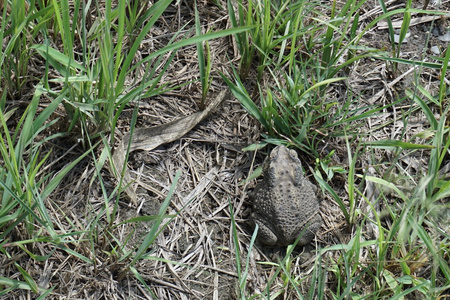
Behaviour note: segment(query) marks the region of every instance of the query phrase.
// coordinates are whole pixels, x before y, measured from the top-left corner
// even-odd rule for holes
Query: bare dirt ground
[[[215,112],[181,139],[148,152],[136,151],[130,155],[129,164],[133,177],[139,182],[137,207],[124,197],[120,200],[117,224],[131,217],[156,214],[170,187],[177,170],[182,170],[168,213],[177,215],[165,228],[149,251],[153,259],[142,260],[134,267],[158,299],[236,299],[238,282],[235,248],[232,233],[231,213],[236,220],[240,251],[244,262],[249,254],[248,294],[262,293],[276,268],[258,263],[262,261],[275,261],[284,255],[285,249],[269,249],[257,243],[254,248],[248,249],[253,228],[249,225],[250,203],[247,192],[255,186],[255,180],[246,183],[245,180],[264,159],[267,149],[256,153],[241,151],[244,147],[260,141],[261,126],[248,115],[236,99],[229,96]],[[44,262],[29,260],[29,271],[44,286],[55,288],[50,299],[152,299],[151,295],[129,270],[124,269],[126,262],[119,262],[111,254],[116,246],[124,243],[131,232],[133,237],[128,243],[129,251],[151,227],[150,221],[147,228],[128,224],[119,225],[114,233],[98,232],[95,245],[84,242],[70,245],[73,249],[96,261],[96,266],[85,263],[61,250],[45,248],[35,250],[44,254],[54,250],[52,257]],[[199,78],[196,48],[194,44],[179,51],[164,80],[187,84],[180,89],[144,100],[140,107],[137,127],[159,125],[199,110],[201,87],[195,80]],[[383,60],[365,59],[352,68],[345,83],[334,84],[329,91],[330,97],[344,97],[343,90],[349,87],[366,103],[383,105],[390,101],[414,79],[413,66],[401,66],[398,74],[392,74]],[[98,181],[90,182],[94,169],[93,163],[87,159],[68,177],[57,196],[52,199],[76,224],[81,231],[91,229],[96,225],[91,223],[93,215],[100,214],[99,223],[106,221],[102,209],[104,201]],[[347,242],[353,234],[346,226],[340,209],[328,195],[321,194],[323,206],[320,213],[325,223],[313,244],[306,249],[295,249],[295,255],[305,251],[291,262],[291,272],[300,278],[310,274],[314,267],[314,246],[321,247]],[[166,38],[159,38],[194,20],[193,7],[180,0],[179,5],[172,5],[150,39],[153,43],[142,47],[142,56],[165,44]],[[411,39],[403,46],[402,57],[432,60],[430,47],[436,45],[443,52],[449,45],[426,33],[432,24],[425,23],[411,28]],[[366,122],[364,130],[371,133],[371,139],[395,138],[402,124],[394,109]],[[239,58],[230,36],[210,42],[214,68],[221,71],[228,70]],[[226,11],[212,4],[200,1],[199,10],[205,31],[222,29],[230,27]],[[378,49],[390,47],[387,30],[374,28],[365,35],[361,43]],[[324,145],[335,150],[335,163],[347,168],[348,162],[344,140],[327,140]],[[361,28],[381,13],[376,0],[370,0],[362,7]],[[421,81],[435,94],[439,78],[436,71],[422,70]],[[334,190],[345,199],[347,194],[345,178],[337,176],[333,183]],[[360,163],[360,168],[377,163],[373,158],[385,159],[390,154],[376,151]],[[227,88],[215,71],[215,79],[211,88],[211,96]],[[117,127],[123,133],[128,131],[132,108],[129,108]],[[424,117],[417,112],[417,121],[409,124],[410,135],[422,129]],[[423,172],[419,157],[408,158],[408,165],[416,166],[415,172]],[[314,163],[312,158],[299,153],[306,170]],[[282,288],[282,280],[279,276],[272,285],[272,293]],[[334,290],[334,278],[329,274],[327,288]],[[113,178],[105,171],[110,190],[115,184]],[[310,283],[306,280],[299,289],[306,294]],[[11,298],[35,297],[20,292]],[[386,4],[403,8],[404,2],[391,2]],[[285,292],[283,299],[293,299],[291,290]],[[441,10],[450,10],[449,1],[444,1]],[[108,234],[112,234],[120,241],[114,244]],[[323,257],[324,264],[333,261],[333,257]],[[62,217],[62,213],[55,211],[55,218]],[[374,130],[384,122],[390,124]]]

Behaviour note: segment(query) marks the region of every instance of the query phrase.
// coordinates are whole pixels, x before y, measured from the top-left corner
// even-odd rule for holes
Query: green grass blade
[[[227,84],[231,90],[233,94],[242,104],[247,111],[254,117],[267,129],[271,128],[270,127],[259,108],[255,104],[252,100],[240,81],[239,80],[236,73],[236,81],[238,85],[233,84],[226,76],[221,73],[219,74]]]
[[[66,55],[51,47],[46,45],[41,44],[38,44],[31,46],[31,49],[37,50],[40,55],[45,59],[50,62],[54,61],[60,63],[66,68],[77,69],[82,71],[87,72],[86,68]],[[53,67],[58,70],[61,74],[65,74],[65,71],[61,69],[59,65],[52,64]]]
[[[134,59],[135,55],[143,40],[158,19],[163,13],[172,1],[173,0],[161,0],[154,4],[153,4],[149,11],[151,11],[152,16],[141,30],[139,35],[137,36],[124,61],[122,67],[121,71],[119,74],[116,86],[116,94],[118,95],[122,91],[126,75],[129,71],[131,63]],[[153,57],[160,55],[159,54],[152,57],[147,57],[149,61]],[[145,61],[143,59],[142,63]]]
[[[167,217],[165,213],[168,208],[174,192],[181,173],[182,172],[178,171],[177,172],[173,180],[173,183],[164,201],[161,206],[158,214],[158,218],[153,224],[150,230],[139,247],[130,265],[133,266],[135,265],[137,261],[141,259],[144,253],[152,244],[157,237],[160,230],[159,228],[163,220]]]
[[[15,263],[16,268],[17,268],[25,280],[28,286],[34,293],[38,293],[39,291],[38,285],[36,283],[33,279],[32,276],[30,276],[26,270],[21,267],[18,263]]]
[[[43,199],[47,198],[58,186],[61,181],[65,175],[69,172],[85,157],[90,153],[90,151],[97,147],[100,143],[100,141],[93,145],[92,148],[87,151],[86,151],[76,159],[69,164],[64,167],[61,171],[59,171],[45,187],[41,195]]]
[[[390,149],[398,147],[404,149],[410,150],[419,149],[431,149],[435,148],[435,146],[429,145],[423,145],[406,142],[395,140],[381,140],[379,141],[372,141],[364,143],[364,145],[369,146],[371,146],[383,149]]]

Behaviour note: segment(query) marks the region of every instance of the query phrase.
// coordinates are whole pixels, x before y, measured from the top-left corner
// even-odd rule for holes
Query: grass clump
[[[361,117],[361,111],[370,109],[370,107],[360,107],[356,110],[352,110],[353,104],[360,101],[349,92],[345,104],[339,103],[332,99],[325,99],[327,88],[332,84],[345,80],[345,77],[336,77],[337,74],[345,75],[346,69],[353,63],[378,50],[354,46],[357,40],[358,8],[365,2],[348,1],[337,14],[335,3],[331,10],[330,20],[324,21],[325,17],[320,10],[320,5],[314,2],[302,2],[292,3],[288,1],[274,2],[264,0],[264,5],[260,3],[259,9],[264,8],[264,14],[256,8],[254,14],[251,13],[252,3],[248,3],[248,12],[244,15],[243,4],[239,3],[240,24],[251,24],[261,30],[254,29],[236,36],[237,45],[247,45],[238,47],[244,60],[252,61],[254,54],[246,53],[256,53],[258,63],[256,67],[258,76],[257,87],[253,93],[249,93],[242,82],[245,78],[241,73],[247,73],[245,66],[240,66],[240,70],[233,73],[235,83],[224,77],[234,94],[244,106],[263,126],[267,134],[266,139],[270,141],[269,137],[284,139],[310,155],[319,158],[319,143],[327,138],[354,134],[354,129],[359,126],[353,122],[381,111],[384,107],[373,107],[371,111]],[[268,70],[266,77],[261,81],[264,68]],[[348,15],[355,16],[355,18],[344,18]],[[254,105],[257,99],[261,106]],[[311,20],[310,15],[318,16]],[[234,14],[230,6],[230,15]],[[271,34],[266,36],[266,30]],[[248,40],[254,42],[248,45]],[[265,19],[259,18],[263,14]]]
[[[100,264],[114,272],[118,278],[125,278],[131,273],[148,288],[148,292],[156,297],[135,266],[143,260],[153,260],[151,247],[163,229],[162,222],[168,218],[166,212],[180,174],[176,175],[168,195],[155,216],[135,217],[125,219],[117,225],[119,218],[120,186],[110,189],[105,182],[103,168],[107,157],[111,158],[117,123],[125,109],[132,105],[136,107],[132,123],[135,125],[139,100],[172,90],[180,85],[169,82],[160,83],[177,50],[183,47],[247,30],[243,28],[211,32],[188,38],[182,36],[182,30],[173,33],[165,46],[145,53],[144,57],[136,60],[143,52],[142,44],[172,1],[162,0],[150,5],[142,5],[125,1],[113,2],[54,1],[49,3],[16,1],[3,3],[1,23],[2,32],[1,73],[2,95],[0,120],[2,127],[0,151],[4,166],[0,168],[0,180],[2,203],[0,210],[0,251],[8,261],[22,251],[36,261],[53,259],[55,252],[77,259],[97,273]],[[66,212],[53,198],[65,176],[90,155],[94,165],[90,185],[97,180],[100,193],[104,201],[95,211],[87,212],[81,223],[70,212]],[[20,273],[24,282],[5,277],[0,278],[0,297],[17,289],[29,290],[42,296],[50,294],[55,287],[48,289],[38,285],[36,276],[18,261],[4,272]],[[9,110],[7,104],[23,93],[30,61],[38,59],[43,61],[34,75],[41,78],[31,101],[24,110]],[[51,151],[42,154],[41,148],[55,142],[58,146],[74,142],[70,153],[80,143],[83,152],[61,169],[51,172]],[[119,228],[132,224],[145,224],[150,221],[154,224],[142,240],[136,243],[133,230],[125,236],[118,234]],[[34,246],[49,250],[48,256],[43,257],[34,254]],[[39,105],[44,98],[49,102],[41,112]],[[207,84],[204,90],[204,99],[208,90]],[[55,221],[53,214],[59,215]]]
[[[353,233],[349,242],[322,248],[321,253],[333,257],[329,265],[336,290],[330,291],[331,298],[360,297],[364,295],[375,298],[416,296],[438,298],[449,288],[447,250],[441,251],[448,246],[448,231],[439,230],[439,223],[448,212],[448,186],[446,177],[439,173],[448,151],[448,132],[445,128],[447,109],[442,110],[442,95],[448,95],[447,86],[441,82],[436,96],[429,95],[420,84],[420,74],[416,73],[414,89],[407,88],[405,93],[396,94],[387,104],[373,103],[367,105],[360,95],[352,91],[348,81],[354,66],[368,59],[379,59],[396,63],[388,66],[398,69],[398,62],[440,70],[440,78],[446,78],[446,57],[433,63],[401,58],[401,43],[392,45],[392,51],[361,45],[364,34],[373,29],[379,20],[395,15],[382,5],[384,12],[364,28],[359,28],[360,9],[366,1],[350,1],[340,4],[334,1],[329,9],[312,2],[270,1],[249,1],[247,5],[239,0],[235,8],[227,1],[233,26],[253,24],[255,29],[235,36],[242,59],[238,70],[234,70],[231,76],[221,75],[236,97],[251,115],[257,119],[264,129],[262,136],[265,143],[278,144],[283,143],[297,148],[316,165],[313,175],[320,186],[337,203],[346,223],[345,228]],[[372,132],[364,130],[366,122],[372,120],[401,105],[406,105],[410,110],[402,110],[403,129],[397,138],[373,141],[370,137]],[[398,168],[398,161],[414,155],[421,150],[429,159],[425,164],[428,168],[427,174],[409,172]],[[413,136],[407,131],[411,117],[419,112],[424,114],[433,133],[426,129],[429,139],[419,141],[420,134]],[[334,161],[338,149],[323,151],[324,146],[332,141],[334,145],[343,140],[347,156],[345,168]],[[405,38],[412,12],[410,0],[405,8],[397,11],[406,17],[400,32],[400,39]],[[369,160],[362,159],[369,153],[373,153],[384,151],[391,161]],[[338,194],[334,180],[345,175],[346,193]],[[344,83],[348,88],[337,99],[329,92]],[[432,265],[430,272],[421,276],[414,275],[427,264]],[[252,69],[256,75],[256,85],[250,85],[247,79]],[[378,175],[373,177],[368,171],[371,165],[387,166],[387,170],[371,167]],[[276,298],[277,293],[267,293],[266,298]],[[312,278],[310,290],[314,290],[316,278]],[[404,178],[401,182],[391,180],[393,176]],[[372,194],[367,194],[367,185],[373,186]],[[390,36],[394,35],[394,29],[389,21]],[[390,123],[383,123],[381,127],[388,127]],[[361,168],[362,162],[370,166]],[[318,256],[316,262],[324,256]],[[440,120],[435,118],[437,112]],[[301,293],[295,295],[302,298]]]
[[[0,149],[3,165],[0,169],[1,202],[0,213],[0,229],[1,253],[9,258],[13,257],[8,249],[19,248],[34,259],[45,259],[28,250],[28,246],[38,243],[50,244],[58,248],[65,248],[64,244],[70,241],[70,235],[61,235],[53,220],[46,204],[47,197],[54,192],[66,174],[70,172],[89,152],[84,153],[72,162],[64,167],[56,174],[50,173],[46,174],[41,171],[48,163],[51,152],[42,155],[43,144],[47,143],[59,135],[47,136],[44,140],[36,141],[38,134],[54,126],[57,120],[47,121],[62,100],[62,96],[54,101],[38,114],[37,109],[39,101],[43,91],[42,85],[38,85],[32,100],[17,123],[14,133],[10,135],[10,129],[6,122],[14,115],[14,111],[0,114],[0,121],[2,125],[2,133],[0,141]],[[24,276],[25,282],[21,282],[2,277],[2,284],[12,289],[17,287],[31,290],[36,293],[45,291],[45,289],[39,289],[34,279],[19,262],[15,262],[15,268]],[[14,236],[19,237],[18,241]]]

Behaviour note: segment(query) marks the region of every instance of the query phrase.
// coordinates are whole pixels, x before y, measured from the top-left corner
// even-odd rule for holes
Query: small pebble
[[[400,39],[400,35],[396,34],[394,34],[394,42],[398,44]],[[408,32],[405,37],[403,41],[401,42],[403,43],[407,43],[408,41],[409,35],[410,37],[410,33]]]
[[[436,55],[440,54],[440,51],[438,46],[432,46],[430,49],[432,53]]]
[[[446,42],[450,41],[450,32],[447,32],[446,34],[439,36],[438,37],[439,40]]]

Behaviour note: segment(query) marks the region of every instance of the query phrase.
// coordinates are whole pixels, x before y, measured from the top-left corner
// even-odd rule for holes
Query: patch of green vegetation
[[[449,184],[443,175],[439,174],[450,143],[447,122],[448,106],[443,106],[441,101],[448,102],[448,83],[441,82],[438,95],[433,96],[417,83],[403,94],[396,97],[391,103],[367,105],[349,89],[344,97],[337,99],[328,98],[329,85],[345,83],[347,71],[360,61],[367,58],[385,60],[395,75],[399,63],[441,70],[441,78],[447,78],[448,52],[436,63],[400,59],[401,43],[395,44],[393,38],[394,30],[390,21],[390,16],[401,13],[405,17],[400,33],[401,41],[405,38],[412,12],[421,11],[412,9],[410,0],[404,9],[388,12],[384,3],[380,3],[384,12],[363,29],[359,28],[359,9],[366,1],[348,1],[338,6],[334,0],[328,16],[324,16],[319,3],[312,1],[237,1],[236,7],[228,0],[228,8],[233,26],[253,25],[254,29],[235,36],[242,59],[237,70],[222,77],[248,112],[259,121],[263,128],[263,144],[285,144],[295,147],[316,161],[314,176],[319,185],[338,205],[345,219],[348,230],[353,232],[351,241],[345,244],[323,247],[316,259],[317,268],[327,268],[334,275],[335,291],[327,290],[333,299],[390,298],[401,299],[417,293],[423,297],[436,299],[450,287],[448,256],[449,235],[439,228],[439,222],[448,211]],[[410,110],[402,111],[403,129],[399,138],[364,142],[371,133],[361,131],[362,122],[401,104],[410,106]],[[360,44],[362,36],[384,18],[388,20],[393,52],[370,48]],[[413,154],[422,150],[430,156],[425,163],[428,167],[428,174],[410,174],[405,169],[401,175],[396,165],[400,158]],[[405,141],[409,118],[421,109],[429,121],[428,139],[417,144],[417,136]],[[391,162],[372,160],[373,165],[387,166],[387,170],[376,168],[377,176],[368,175],[368,168],[358,169],[362,156],[377,149],[384,149],[392,152]],[[332,139],[342,139],[346,142],[348,166],[344,167],[334,164],[331,158],[334,153],[323,155],[322,146]],[[317,269],[311,278],[310,291],[322,291],[325,274]],[[290,276],[289,268],[280,263],[277,270],[289,278],[296,297],[303,299],[304,295],[297,291],[297,279]],[[333,183],[336,172],[345,175],[346,194],[342,195],[335,191]],[[426,264],[432,266],[428,276],[416,276],[415,271]],[[248,80],[251,69],[256,73],[256,87],[250,90]],[[375,227],[376,234],[368,241],[362,232],[369,227]],[[375,184],[376,194],[369,198],[365,190],[370,182]],[[281,294],[266,292],[260,298],[274,299]],[[322,264],[323,255],[331,252],[333,261]],[[396,182],[393,177],[405,177],[407,182]],[[268,279],[268,291],[272,289],[273,277]],[[312,293],[305,298],[312,299],[320,294]],[[283,261],[291,259],[289,250]],[[436,287],[437,276],[441,285]],[[440,118],[435,118],[436,108]],[[366,253],[366,259],[361,258],[362,253]],[[360,210],[367,205],[368,211]],[[327,298],[322,292],[320,299]],[[381,212],[379,205],[386,207]]]
[[[116,126],[126,107],[135,105],[131,128],[135,126],[140,99],[173,90],[187,83],[163,82],[163,78],[181,46],[196,45],[201,85],[201,106],[204,106],[213,80],[210,40],[233,34],[241,58],[236,67],[221,75],[243,107],[262,125],[263,144],[285,144],[295,147],[316,164],[312,174],[324,193],[337,204],[343,216],[343,229],[351,233],[351,239],[318,249],[312,273],[299,279],[292,267],[295,258],[293,246],[288,247],[286,255],[277,262],[262,263],[275,269],[263,290],[255,293],[248,288],[251,251],[257,234],[252,237],[248,250],[241,247],[235,217],[231,207],[231,227],[238,280],[237,293],[240,299],[275,299],[279,297],[306,299],[380,298],[407,299],[414,296],[435,299],[446,296],[450,287],[450,238],[446,229],[442,229],[442,220],[448,220],[450,189],[448,177],[440,171],[448,160],[450,143],[448,122],[449,108],[448,68],[450,57],[449,49],[434,62],[401,58],[401,41],[405,39],[412,13],[418,12],[408,0],[405,8],[389,12],[381,0],[382,13],[361,29],[359,19],[360,9],[367,0],[332,1],[329,8],[316,1],[258,0],[216,2],[228,11],[232,29],[203,33],[196,4],[193,37],[186,38],[184,27],[173,33],[165,46],[140,56],[145,39],[165,13],[172,1],[160,0],[151,5],[138,1],[43,1],[5,0],[1,3],[0,38],[0,97],[0,255],[12,261],[21,279],[0,276],[0,297],[17,289],[30,291],[43,297],[50,295],[56,287],[42,288],[17,257],[24,255],[35,261],[45,261],[58,250],[98,269],[100,260],[116,271],[119,280],[131,272],[153,298],[157,297],[136,266],[144,260],[164,260],[172,264],[176,263],[153,255],[155,239],[177,214],[168,215],[167,210],[180,175],[176,175],[166,198],[156,216],[134,217],[117,224],[122,185],[109,189],[102,178],[103,167],[111,156]],[[349,70],[365,59],[384,60],[392,74],[397,74],[400,63],[439,70],[439,92],[434,95],[419,83],[419,72],[413,85],[384,104],[367,104],[347,86],[345,95],[337,99],[329,96],[329,87],[346,84]],[[96,165],[91,181],[97,180],[103,201],[100,211],[85,213],[90,227],[81,229],[71,215],[58,206],[54,207],[51,200],[66,175],[87,157]],[[361,132],[362,123],[400,105],[401,131],[395,138],[374,141],[366,139],[377,130],[395,121],[389,121],[369,132]],[[43,146],[69,135],[80,141],[82,146],[78,156],[60,169],[52,169],[51,151]],[[382,19],[388,19],[392,50],[371,48],[359,42]],[[132,232],[123,238],[115,235],[115,229],[124,224],[142,224],[153,222],[147,234],[136,244],[131,243]],[[420,152],[427,167],[426,174],[415,174],[401,167],[401,159]],[[336,149],[324,153],[323,144],[333,139],[343,140],[347,163],[339,164],[332,159]],[[427,119],[426,129],[409,138],[406,133],[412,115],[419,112]],[[390,17],[396,14],[404,15],[399,44],[393,42],[394,31]],[[345,192],[337,191],[334,181],[338,176],[345,181]],[[16,99],[26,103],[23,107],[9,108]],[[368,158],[373,171],[361,163],[363,156]],[[377,157],[375,151],[386,150],[389,157]],[[47,254],[36,254],[42,245],[48,250]],[[61,220],[52,217],[52,210],[60,212]],[[366,193],[367,186],[374,186],[374,193]],[[36,60],[44,62],[34,70]]]
[[[133,102],[135,108],[131,127],[136,123],[139,100],[178,88],[177,84],[161,81],[177,50],[183,47],[242,32],[249,28],[238,28],[201,34],[200,29],[193,38],[185,38],[182,33],[184,28],[174,33],[166,45],[138,59],[143,42],[172,1],[161,0],[151,5],[139,2],[114,1],[30,1],[1,1],[0,38],[2,45],[0,56],[0,78],[1,90],[0,121],[1,127],[0,148],[2,165],[0,169],[0,253],[10,259],[17,250],[39,261],[48,259],[55,250],[44,258],[27,249],[39,244],[62,251],[96,268],[98,259],[108,257],[110,266],[121,265],[119,276],[132,272],[152,294],[150,289],[134,267],[140,260],[152,258],[151,246],[164,227],[159,226],[166,219],[173,219],[175,215],[167,216],[166,211],[180,174],[175,177],[172,187],[157,216],[129,219],[121,223],[140,224],[153,220],[152,228],[139,244],[129,245],[131,234],[123,239],[112,233],[117,226],[118,204],[122,189],[120,185],[109,191],[102,178],[102,170],[107,160],[111,161],[111,155],[116,125],[124,109]],[[96,168],[91,181],[97,178],[104,201],[103,207],[98,214],[87,214],[90,226],[81,232],[72,216],[59,207],[55,208],[64,221],[54,219],[48,203],[63,179],[79,162],[90,155]],[[63,168],[49,172],[52,163],[48,161],[51,151],[41,154],[41,147],[56,139],[80,142],[84,152]],[[54,289],[39,288],[35,279],[17,261],[14,265],[25,281],[19,281],[4,277],[0,277],[0,297],[16,289],[30,290],[44,297]],[[31,58],[44,62],[32,76],[39,76],[33,97],[24,111],[8,108],[14,100],[26,101],[30,99],[15,99],[26,93]],[[202,75],[204,102],[211,80],[208,68]],[[49,102],[42,112],[38,107],[43,98]],[[64,108],[63,120],[57,116],[60,105]],[[199,61],[205,61],[199,47]],[[77,244],[77,249],[70,248],[73,243]]]

